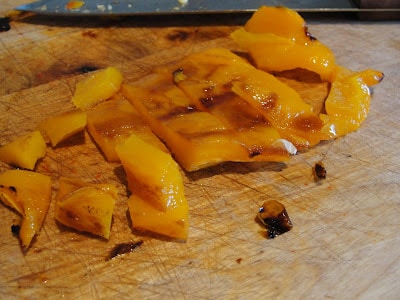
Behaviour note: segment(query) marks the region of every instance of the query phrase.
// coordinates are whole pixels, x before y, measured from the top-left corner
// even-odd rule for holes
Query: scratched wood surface
[[[341,299],[398,299],[400,268],[399,214],[400,210],[400,161],[398,157],[400,138],[399,84],[400,80],[400,27],[398,22],[373,23],[342,19],[338,22],[324,19],[309,21],[310,31],[333,49],[340,63],[354,69],[373,68],[384,71],[387,77],[375,90],[369,117],[360,130],[343,138],[325,143],[295,156],[287,163],[226,164],[205,170],[183,175],[190,208],[190,237],[186,243],[177,243],[132,231],[126,215],[126,192],[123,172],[119,164],[107,164],[88,135],[75,137],[63,146],[48,150],[47,156],[38,164],[37,171],[50,175],[53,180],[53,193],[57,190],[59,176],[71,176],[94,182],[113,182],[118,186],[120,198],[116,205],[110,241],[106,241],[72,231],[55,224],[53,202],[43,228],[30,250],[24,256],[10,230],[18,216],[4,206],[0,206],[0,299],[109,299],[118,297],[122,299],[322,299],[326,298]],[[128,82],[149,73],[157,65],[175,60],[193,52],[213,46],[235,47],[228,35],[243,20],[244,16],[209,18],[204,16],[186,18],[64,19],[30,17],[11,22],[11,31],[0,33],[0,144],[10,141],[16,136],[31,131],[38,122],[51,115],[69,109],[75,82],[87,71],[111,65],[120,68]],[[255,219],[257,210],[264,200],[272,198],[283,202],[294,224],[293,230],[272,240],[265,239]],[[118,243],[141,240],[144,244],[131,253],[106,261],[109,252]],[[322,159],[327,169],[327,180],[318,183],[313,180],[312,165]],[[1,164],[0,169],[5,171],[9,167]]]

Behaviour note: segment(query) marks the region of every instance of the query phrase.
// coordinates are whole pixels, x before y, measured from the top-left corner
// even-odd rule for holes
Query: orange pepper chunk
[[[172,74],[160,73],[154,73],[132,84],[122,86],[121,92],[128,101],[136,108],[159,138],[165,142],[179,164],[187,171],[192,171],[227,161],[251,161],[248,151],[234,138],[234,132],[209,112],[199,110],[194,103],[179,89],[173,84]]]
[[[354,72],[338,65],[336,75],[325,103],[326,114],[320,114],[320,117],[324,124],[322,131],[330,136],[330,138],[335,138],[356,130],[360,127],[361,123],[365,120],[368,114],[370,105],[371,95],[369,86],[379,83],[384,77],[383,72],[372,70],[367,70],[359,72]]]
[[[56,115],[44,120],[38,125],[38,129],[46,139],[48,139],[53,147],[57,145],[61,142],[78,133],[83,131],[86,125],[86,113],[79,109],[74,109],[60,114]]]
[[[310,40],[305,21],[296,11],[283,7],[263,6],[258,9],[246,23],[243,28],[248,32],[257,33],[269,33],[292,40],[292,41],[300,44],[302,43],[307,44]]]
[[[233,32],[231,36],[242,48],[246,50],[257,68],[272,73],[300,69],[304,69],[318,74],[322,81],[332,83],[326,100],[325,100],[323,113],[318,116],[312,111],[308,109],[294,117],[291,112],[294,106],[299,109],[305,105],[298,96],[291,97],[285,89],[286,97],[280,94],[278,105],[265,111],[266,117],[274,127],[282,129],[279,133],[300,148],[314,145],[320,141],[338,137],[358,129],[368,114],[371,97],[369,87],[381,81],[384,75],[380,71],[368,70],[360,72],[354,72],[336,64],[333,52],[309,33],[305,22],[297,12],[283,7],[262,7],[256,11],[243,27]],[[251,77],[253,81],[249,86],[234,85],[234,91],[258,106],[261,112],[266,102],[273,102],[265,100],[274,88],[271,81],[263,81],[260,76],[258,81]],[[284,99],[293,99],[285,102]],[[266,83],[264,87],[262,82]]]
[[[38,129],[34,131],[17,137],[12,141],[0,147],[0,160],[10,165],[31,170],[35,168],[36,164],[39,159],[44,157],[46,153],[46,143],[42,135]]]
[[[269,125],[268,121],[250,105],[231,91],[223,90],[222,85],[212,90],[223,92],[222,96],[217,94],[213,95],[214,99],[219,98],[221,105],[217,105],[212,109],[193,96],[198,94],[203,89],[205,81],[185,80],[185,71],[181,74],[175,71],[177,67],[175,64],[172,70],[160,69],[155,73],[140,80],[130,85],[123,85],[121,92],[127,100],[131,102],[145,119],[151,128],[165,143],[181,166],[187,171],[191,171],[228,161],[242,162],[259,161],[286,161],[297,149],[289,142],[282,139],[277,131]],[[217,51],[206,51],[204,58],[208,56],[213,63],[206,65],[195,71],[196,76],[200,73],[207,77],[222,61]],[[189,96],[173,83],[180,77],[180,83],[188,82],[188,88],[195,94]],[[190,69],[189,65],[202,64],[194,54],[194,64],[186,62],[184,65]],[[222,71],[216,79],[225,82],[226,71]],[[236,68],[239,73],[242,65],[253,67],[244,61],[237,64]],[[236,59],[240,58],[223,48],[221,53],[228,53]]]
[[[186,240],[188,236],[189,224],[189,208],[185,193],[182,175],[177,163],[173,159],[171,155],[148,143],[146,143],[134,134],[116,147],[116,149],[127,175],[129,189],[132,193],[128,200],[129,213],[131,217],[133,228],[158,233],[176,239]]]
[[[322,138],[320,129],[324,126],[322,122],[314,111],[312,106],[303,102],[301,98],[297,92],[271,75],[259,70],[247,71],[247,78],[242,82],[234,82],[232,90],[256,108],[266,117],[273,127],[277,129],[281,136],[291,142],[299,149],[303,149],[318,144]]]
[[[117,190],[115,186],[111,184],[100,184],[90,183],[75,179],[65,177],[61,177],[59,183],[59,188],[55,198],[55,218],[59,223],[76,230],[86,232],[109,239],[113,212],[115,203],[118,198]]]
[[[232,38],[244,49],[249,53],[257,68],[270,72],[277,72],[299,68],[307,69],[319,74],[322,80],[331,81],[335,70],[335,57],[332,51],[309,33],[303,19],[294,11],[287,8],[279,7],[261,7],[258,11],[254,13],[245,26],[235,31],[231,34]]]
[[[238,97],[258,113],[243,105],[241,110],[236,108],[237,123],[244,123],[240,118],[247,114],[248,119],[252,119],[253,126],[257,126],[257,118],[260,119],[257,113],[262,115],[271,127],[270,136],[264,134],[263,139],[282,137],[292,143],[298,148],[305,148],[317,144],[321,139],[320,129],[324,125],[311,105],[305,103],[296,91],[270,74],[257,69],[240,57],[223,48],[215,48],[191,55],[181,62],[183,77],[175,83],[188,95],[200,102],[205,102],[211,112],[215,115],[223,118],[224,122],[228,121],[229,113],[226,109],[219,110],[218,106],[223,107],[220,102],[229,101]],[[220,97],[221,93],[231,100]],[[277,134],[272,134],[274,130]]]
[[[111,100],[105,101],[99,104],[92,109],[87,111],[87,130],[101,150],[108,162],[119,162],[120,160],[115,149],[116,145],[122,142],[134,133],[142,139],[151,144],[168,153],[168,150],[165,146],[151,130],[137,110],[126,100],[118,95]]]
[[[267,161],[285,161],[289,159],[290,154],[286,146],[290,145],[289,141],[284,141],[277,129],[273,127],[263,114],[242,98],[232,90],[232,86],[238,81],[240,82],[245,68],[255,69],[241,58],[235,55],[227,49],[220,48],[216,48],[193,54],[185,58],[174,66],[178,71],[173,72],[175,84],[202,109],[211,113],[227,126],[235,131],[235,136],[249,151],[254,160]],[[292,154],[296,151],[293,149]]]
[[[0,200],[20,213],[23,217],[20,227],[19,236],[23,250],[27,250],[29,247],[33,239],[39,232],[43,224],[49,208],[51,197],[51,180],[48,176],[38,173],[30,171],[15,169],[17,170],[10,170],[0,173],[0,186],[7,188],[14,193],[5,195],[0,188]]]

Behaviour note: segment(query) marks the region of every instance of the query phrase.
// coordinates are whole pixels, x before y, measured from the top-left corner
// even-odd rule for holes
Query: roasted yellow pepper
[[[335,57],[332,51],[309,33],[304,20],[297,12],[284,7],[268,7],[264,6],[255,12],[249,21],[241,28],[235,31],[231,34],[232,38],[244,49],[248,52],[258,68],[270,72],[276,72],[298,68],[306,69],[319,74],[322,80],[331,81],[335,70]]]
[[[384,73],[373,70],[367,70],[359,72],[354,72],[343,67],[338,66],[336,76],[333,82],[328,96],[325,102],[326,114],[320,114],[320,118],[325,123],[321,130],[332,138],[340,137],[359,128],[361,124],[366,118],[369,111],[371,95],[369,87],[378,83],[384,78]]]
[[[76,84],[76,88],[72,100],[73,104],[78,108],[85,109],[92,108],[97,104],[108,99],[114,95],[119,89],[121,85],[123,80],[123,76],[121,72],[117,69],[113,67],[108,67],[108,68],[95,72],[88,77],[80,81]]]
[[[48,176],[31,171],[19,170],[9,170],[0,174],[0,198],[6,205],[11,207],[21,214],[22,218],[19,235],[22,247],[25,251],[29,247],[34,237],[40,230],[47,214],[51,198],[51,180]]]
[[[212,113],[231,126],[235,132],[240,134],[239,140],[250,147],[255,144],[260,150],[260,157],[254,157],[255,160],[278,160],[283,161],[288,158],[288,153],[296,153],[295,147],[291,146],[292,150],[286,147],[286,152],[278,145],[286,140],[289,147],[291,143],[299,149],[308,147],[317,144],[321,139],[320,130],[323,124],[311,105],[304,103],[297,92],[268,73],[257,69],[241,58],[225,48],[214,48],[199,53],[193,54],[183,60],[177,65],[181,66],[184,77],[176,83],[186,94],[204,106]]]
[[[126,97],[141,114],[154,132],[163,140],[181,166],[188,171],[192,171],[227,161],[250,161],[249,152],[234,136],[234,131],[209,112],[198,109],[195,103],[190,99],[177,87],[173,83],[171,73],[159,73],[150,75],[131,85],[122,85],[121,93]]]
[[[244,29],[249,32],[258,33],[269,33],[281,37],[283,37],[299,44],[307,44],[311,38],[303,18],[295,11],[282,6],[275,7],[271,6],[261,6],[251,17],[244,26]]]
[[[359,72],[354,72],[336,64],[334,55],[330,49],[321,43],[309,33],[303,18],[296,12],[284,7],[269,7],[263,6],[253,15],[243,27],[233,32],[232,37],[241,47],[247,51],[257,67],[270,73],[292,70],[304,69],[318,74],[322,81],[330,82],[331,86],[324,104],[323,112],[319,115],[308,108],[299,96],[295,95],[282,84],[281,88],[282,94],[275,98],[279,100],[279,105],[264,111],[272,125],[281,129],[280,134],[291,141],[300,148],[314,145],[320,141],[338,137],[358,129],[368,114],[371,97],[369,87],[381,81],[384,77],[384,73],[374,70],[367,70]],[[258,101],[261,112],[267,96],[272,94],[268,89],[272,90],[271,81],[264,86],[259,80],[258,84],[255,80],[250,86],[237,85],[232,88],[245,99]],[[259,73],[263,77],[268,77]]]
[[[234,131],[235,138],[246,148],[253,160],[262,161],[285,161],[289,159],[290,155],[295,153],[295,147],[283,139],[279,132],[267,118],[238,94],[235,93],[234,86],[246,82],[248,77],[253,75],[256,69],[243,59],[224,48],[213,48],[202,52],[193,54],[183,59],[172,68],[178,68],[183,75],[180,79],[174,78],[176,85],[202,110],[209,112]],[[169,73],[176,74],[170,68]],[[272,79],[279,83],[275,78],[271,76]],[[290,145],[290,149],[286,148]]]
[[[109,239],[113,212],[116,201],[118,197],[117,190],[115,186],[111,184],[96,184],[88,183],[78,180],[64,177],[60,177],[60,185],[56,196],[55,213],[55,219],[62,224],[73,229],[90,233]]]
[[[46,153],[46,143],[42,135],[39,130],[37,130],[18,137],[14,140],[0,147],[0,160],[10,165],[15,166],[26,169],[33,170],[36,164],[39,159],[44,157]]]
[[[153,232],[176,239],[186,240],[188,236],[189,220],[189,211],[184,189],[183,180],[180,169],[169,153],[166,153],[144,141],[135,135],[133,135],[124,142],[116,146],[116,150],[127,174],[128,182],[128,187],[132,194],[128,200],[129,211],[134,228]]]
[[[86,113],[79,109],[75,109],[51,117],[43,121],[38,125],[38,129],[40,130],[44,137],[48,138],[50,142],[53,147],[59,144],[59,143],[76,134],[79,132],[83,131],[86,125]]]
[[[87,111],[87,129],[89,133],[98,145],[109,162],[120,162],[119,158],[115,150],[115,146],[122,142],[134,133],[144,140],[168,153],[168,150],[165,146],[151,130],[149,126],[145,122],[143,118],[129,102],[119,97],[114,97],[114,99],[100,103],[92,109]]]

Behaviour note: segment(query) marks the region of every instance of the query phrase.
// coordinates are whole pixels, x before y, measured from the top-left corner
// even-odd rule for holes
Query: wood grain
[[[311,32],[333,49],[340,63],[354,69],[375,68],[385,72],[386,78],[375,90],[370,115],[359,131],[337,140],[323,143],[314,148],[294,156],[287,164],[269,163],[240,164],[230,163],[184,175],[186,192],[190,207],[190,236],[187,243],[175,243],[131,230],[127,217],[125,178],[120,164],[107,164],[88,135],[75,137],[62,146],[48,150],[47,156],[38,164],[37,171],[51,175],[55,194],[59,176],[73,176],[93,182],[113,182],[118,186],[120,198],[116,206],[110,241],[71,231],[57,224],[54,219],[54,203],[52,203],[43,228],[32,247],[25,255],[21,253],[17,239],[12,236],[10,227],[18,217],[6,207],[0,207],[0,299],[59,299],[108,299],[118,297],[122,299],[311,299],[377,299],[397,299],[399,294],[400,259],[399,218],[400,206],[398,146],[400,142],[399,73],[400,65],[399,23],[366,23],[355,21],[334,22],[323,20],[309,23]],[[155,21],[150,18],[109,20],[90,19],[81,24],[75,19],[28,18],[12,23],[12,30],[0,34],[0,100],[0,145],[31,130],[47,116],[69,109],[75,84],[85,70],[113,65],[121,69],[128,82],[150,72],[157,65],[174,61],[189,53],[214,46],[235,47],[228,35],[244,18],[237,15],[235,21],[226,17],[217,21],[202,16],[195,20],[163,18]],[[294,224],[293,230],[272,240],[265,239],[254,217],[264,199],[276,199],[284,203]],[[109,251],[118,243],[143,240],[143,245],[129,254],[106,261]],[[322,160],[327,168],[327,180],[314,182],[311,166]],[[9,167],[1,164],[0,169],[5,171]]]

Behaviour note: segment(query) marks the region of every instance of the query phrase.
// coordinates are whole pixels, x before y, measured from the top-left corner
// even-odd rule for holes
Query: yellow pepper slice
[[[12,141],[0,147],[0,160],[10,165],[31,170],[35,168],[36,164],[39,159],[44,157],[46,153],[46,143],[42,135],[38,129],[34,131],[16,138]]]
[[[214,48],[188,56],[173,67],[179,69],[178,78],[174,77],[175,84],[189,97],[195,102],[197,107],[209,112],[224,123],[228,127],[233,129],[236,137],[248,150],[251,156],[254,160],[265,161],[286,161],[295,150],[293,146],[282,138],[277,129],[270,125],[270,121],[253,106],[233,91],[232,87],[240,83],[245,83],[252,72],[257,70],[247,62],[227,49],[221,48]],[[290,151],[286,146],[293,147]]]
[[[183,180],[178,164],[174,161],[171,155],[148,143],[133,134],[121,144],[117,145],[116,150],[127,174],[128,182],[128,187],[132,194],[128,200],[129,211],[134,228],[153,232],[173,238],[186,240],[188,236],[189,224],[189,210],[187,201],[185,195]]]
[[[41,122],[38,126],[38,128],[44,137],[48,138],[53,148],[61,142],[78,133],[83,131],[86,125],[86,113],[79,109],[72,109],[74,110],[67,111],[61,114],[53,116]]]
[[[119,158],[115,150],[116,145],[126,140],[131,135],[134,133],[144,140],[166,152],[168,152],[168,150],[165,146],[151,130],[137,110],[126,100],[119,95],[112,100],[105,101],[97,105],[92,109],[87,111],[87,130],[101,150],[108,162],[120,162]]]
[[[297,12],[288,8],[280,6],[275,7],[271,6],[261,6],[244,25],[244,29],[249,32],[256,33],[268,33],[288,39],[299,44],[307,44],[312,38],[308,32],[305,21]]]
[[[213,114],[200,107],[174,84],[171,72],[160,72],[144,78],[132,85],[123,85],[121,92],[128,101],[140,112],[151,128],[167,145],[174,157],[185,170],[192,171],[228,161],[245,162],[253,161],[263,156],[259,155],[254,156],[248,147],[240,140],[236,130],[223,122]],[[279,144],[276,148],[280,151],[277,156],[284,158],[288,157],[285,145]],[[267,160],[270,161],[270,155]]]
[[[338,65],[336,75],[325,103],[326,114],[320,114],[320,118],[325,123],[321,131],[329,135],[330,138],[335,138],[356,130],[360,127],[361,123],[365,120],[369,111],[371,97],[370,86],[379,83],[384,77],[384,73],[374,70],[367,70],[359,72],[355,72]]]
[[[111,184],[102,184],[88,183],[75,179],[61,177],[59,183],[59,189],[56,196],[55,211],[55,218],[59,223],[79,231],[83,231],[109,239],[113,212],[116,200],[118,199],[117,188]]]
[[[246,103],[260,115],[268,121],[268,125],[262,128],[270,128],[269,132],[264,135],[265,142],[270,141],[269,147],[273,149],[274,140],[285,139],[292,143],[296,148],[301,149],[317,144],[322,138],[320,133],[323,123],[310,105],[305,103],[297,92],[270,74],[257,69],[239,56],[224,48],[213,48],[202,52],[193,54],[187,57],[178,64],[182,69],[184,77],[176,83],[185,93],[205,105],[214,116],[224,117],[224,123],[231,113],[224,104],[222,111],[216,111],[223,102],[237,97]],[[254,120],[252,127],[263,125],[256,122],[261,118],[249,108],[244,109],[244,104],[242,108],[235,107],[237,123],[235,129],[240,132],[244,129],[239,127],[247,117]],[[252,131],[248,130],[246,134]]]
[[[254,13],[245,26],[233,32],[231,36],[241,47],[249,53],[257,68],[270,72],[278,72],[300,68],[306,69],[319,74],[322,80],[331,81],[335,70],[335,57],[332,51],[309,33],[304,20],[295,11],[282,7],[266,7],[264,6]]]
[[[76,84],[76,88],[72,100],[73,104],[78,108],[85,110],[93,107],[99,103],[106,100],[110,98],[117,93],[121,85],[123,80],[123,76],[121,72],[117,69],[113,67],[108,67],[108,68],[95,72],[88,77],[80,81]]]
[[[27,250],[31,243],[34,237],[40,230],[44,222],[50,204],[51,196],[51,180],[48,176],[35,172],[23,170],[9,170],[0,174],[0,186],[14,192],[5,194],[0,188],[0,200],[20,213],[23,217],[19,233],[22,249]]]

